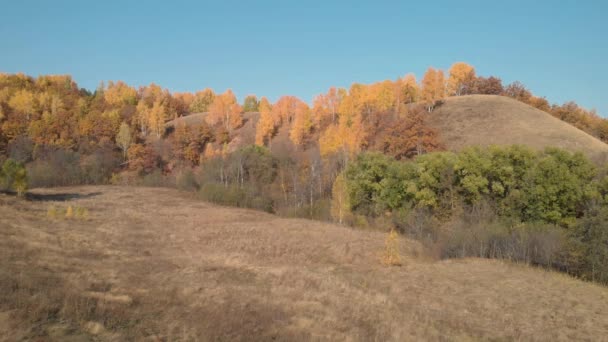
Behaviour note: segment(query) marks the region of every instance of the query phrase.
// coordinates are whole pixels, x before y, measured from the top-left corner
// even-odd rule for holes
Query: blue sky
[[[134,86],[156,83],[173,91],[193,91],[209,87],[219,92],[231,87],[241,99],[248,94],[264,95],[275,101],[280,95],[292,94],[308,101],[331,86],[348,86],[354,82],[370,82],[396,78],[412,71],[420,78],[428,66],[446,69],[455,61],[465,61],[475,66],[479,74],[500,76],[506,84],[518,79],[538,95],[547,97],[550,102],[573,100],[588,108],[596,108],[603,116],[608,116],[608,21],[604,18],[608,10],[608,1],[344,1],[98,1],[21,1],[0,0],[0,71],[25,73],[36,76],[40,74],[71,74],[80,86],[93,90],[101,80],[123,80]]]

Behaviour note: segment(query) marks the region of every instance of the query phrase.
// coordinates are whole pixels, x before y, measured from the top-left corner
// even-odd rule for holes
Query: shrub
[[[68,206],[66,210],[65,217],[66,219],[70,219],[74,217],[74,212],[72,206],[70,206],[72,205]]]
[[[196,191],[199,189],[199,185],[194,174],[191,169],[187,169],[180,172],[176,177],[176,185],[178,189],[185,191]]]
[[[385,243],[385,248],[381,260],[384,265],[389,266],[401,266],[401,256],[399,250],[399,240],[397,232],[393,229],[391,229],[386,238]]]
[[[596,207],[589,211],[585,217],[578,222],[574,235],[577,243],[573,243],[574,248],[573,253],[576,255],[581,255],[580,262],[578,270],[585,278],[603,283],[608,285],[608,208],[604,207]]]
[[[227,186],[215,183],[206,183],[199,189],[199,196],[204,200],[218,204],[232,206],[262,210],[270,213],[274,212],[274,208],[272,199],[263,195],[257,193],[250,187],[240,187],[236,185],[231,185]]]
[[[0,170],[0,188],[7,190],[12,190],[17,192],[18,196],[22,196],[26,193],[28,186],[28,177],[27,172],[24,166],[12,159],[7,159],[3,164]]]

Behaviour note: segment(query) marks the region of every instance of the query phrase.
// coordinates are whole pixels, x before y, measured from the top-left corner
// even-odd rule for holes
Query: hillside
[[[521,144],[537,149],[542,149],[549,146],[559,147],[573,152],[580,151],[591,157],[608,152],[608,145],[573,126],[529,105],[505,96],[485,95],[468,95],[470,96],[449,97],[429,115],[429,124],[439,131],[441,141],[446,145],[447,149],[456,151],[468,146],[508,145]],[[241,146],[255,143],[255,131],[259,113],[251,112],[244,114],[244,126],[232,133],[237,139],[233,146]],[[273,146],[281,146],[288,149],[295,149],[289,138],[289,127],[281,127],[273,139]],[[196,125],[204,120],[206,113],[194,113],[166,123],[168,128],[180,123]],[[316,145],[314,138],[312,146]]]
[[[354,341],[455,340],[602,340],[608,333],[608,289],[560,274],[503,262],[474,259],[439,261],[423,256],[414,242],[403,239],[399,241],[404,257],[404,266],[388,268],[379,264],[378,257],[383,248],[385,233],[358,230],[307,220],[285,219],[254,211],[221,207],[195,200],[188,194],[161,188],[127,188],[98,186],[33,190],[29,202],[0,194],[0,340],[69,340],[216,340],[350,340]],[[86,219],[64,219],[61,214],[69,206],[88,209]],[[55,219],[47,216],[49,208],[55,208],[60,214]]]
[[[471,95],[448,98],[445,103],[432,112],[430,116],[430,122],[432,126],[439,130],[442,140],[450,150],[459,150],[466,146],[477,145],[485,146],[494,144],[498,145],[523,144],[539,149],[550,146],[560,147],[571,151],[580,151],[590,156],[608,152],[608,145],[580,130],[542,111],[521,102],[504,96],[484,95]]]

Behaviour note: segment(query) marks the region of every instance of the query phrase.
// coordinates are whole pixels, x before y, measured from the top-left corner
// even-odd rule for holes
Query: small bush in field
[[[385,243],[385,248],[382,257],[382,263],[387,266],[401,266],[401,256],[399,250],[399,244],[398,233],[393,229],[391,229],[386,238]]]
[[[65,218],[70,219],[74,217],[74,211],[71,205],[66,209]]]
[[[59,214],[59,213],[56,207],[54,206],[50,206],[47,210],[47,217],[53,219],[54,219],[58,218]]]
[[[110,184],[115,185],[119,185],[123,183],[123,180],[120,174],[118,173],[112,173],[111,177],[110,178]]]
[[[81,207],[76,207],[75,212],[75,218],[84,220],[88,219],[88,209]]]

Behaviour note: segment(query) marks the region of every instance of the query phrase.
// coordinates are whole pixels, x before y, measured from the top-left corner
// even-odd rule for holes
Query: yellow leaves
[[[351,218],[352,214],[350,207],[349,198],[345,178],[341,172],[336,178],[333,184],[332,189],[331,205],[330,209],[332,218],[339,223],[342,224]]]
[[[422,100],[427,103],[427,108],[430,112],[432,110],[436,102],[444,98],[446,93],[446,85],[445,78],[444,74],[442,70],[437,70],[431,67],[430,67],[425,74],[422,80]]]
[[[209,110],[209,106],[214,102],[216,95],[212,89],[208,88],[202,90],[195,93],[194,98],[189,106],[189,109],[191,113],[205,112]]]
[[[462,62],[457,62],[452,65],[449,71],[448,87],[448,91],[450,95],[454,95],[459,96],[467,93],[475,78],[475,69],[471,66],[466,63]]]
[[[351,155],[358,153],[365,144],[367,137],[367,133],[363,124],[361,114],[357,114],[353,115],[341,115],[339,123],[330,125],[321,135],[319,139],[319,146],[321,155],[326,156],[338,152],[342,152]]]
[[[274,105],[272,109],[272,114],[276,124],[278,127],[284,123],[290,123],[294,115],[297,103],[299,100],[293,96],[282,96]]]
[[[110,105],[114,107],[118,107],[122,106],[126,104],[134,104],[136,101],[137,94],[136,90],[128,85],[121,81],[114,83],[110,81],[107,88],[104,92],[104,98],[106,102]]]
[[[368,87],[366,94],[367,102],[372,106],[374,110],[381,112],[385,112],[391,110],[395,104],[395,100],[394,85],[392,81],[388,80],[382,82],[376,83]]]
[[[420,95],[420,89],[417,83],[416,78],[414,74],[408,74],[397,82],[397,87],[398,95],[397,93],[398,102],[402,104],[407,104],[417,102]]]
[[[15,111],[20,114],[27,116],[28,120],[33,113],[35,105],[34,100],[34,94],[28,90],[22,89],[14,94],[10,99],[8,105]]]
[[[272,113],[272,108],[269,102],[266,97],[263,97],[260,102],[259,106],[260,118],[257,124],[256,128],[256,132],[255,143],[260,146],[264,146],[267,141],[269,145],[276,128],[274,119]]]
[[[399,240],[398,233],[393,229],[387,234],[385,242],[385,248],[381,259],[382,263],[386,266],[401,266],[401,257],[399,249]]]
[[[312,128],[312,117],[310,108],[303,102],[299,101],[296,106],[295,113],[295,117],[293,125],[290,131],[290,138],[296,146],[301,146],[307,136],[310,132]]]
[[[220,124],[224,126],[227,130],[239,128],[242,124],[242,118],[241,116],[242,108],[238,103],[234,94],[229,88],[225,93],[215,97],[212,104],[210,105],[209,110],[208,120],[210,124],[215,125]]]
[[[148,120],[150,127],[153,131],[159,138],[164,132],[164,125],[167,118],[167,111],[165,107],[160,100],[156,100],[153,105],[148,114],[149,119]]]

